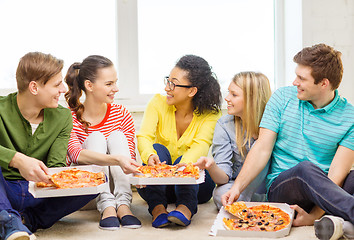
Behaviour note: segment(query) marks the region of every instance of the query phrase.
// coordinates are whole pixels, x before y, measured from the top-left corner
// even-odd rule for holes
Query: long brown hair
[[[243,108],[242,119],[235,115],[236,142],[237,147],[243,159],[245,158],[246,154],[246,144],[248,143],[250,148],[250,141],[253,136],[259,136],[259,125],[266,105],[271,95],[271,91],[270,84],[268,78],[264,74],[255,72],[240,72],[234,76],[233,81],[237,86],[241,88],[243,92],[244,104]]]
[[[82,96],[82,92],[86,92],[84,84],[86,80],[90,80],[93,84],[97,78],[98,70],[104,68],[113,66],[113,63],[107,58],[102,56],[96,55],[91,55],[84,59],[82,63],[77,62],[72,64],[69,68],[67,73],[65,77],[65,82],[67,83],[69,90],[65,94],[65,98],[69,106],[76,114],[78,121],[84,125],[86,132],[91,123],[84,120],[82,117],[84,110],[84,105],[80,101],[80,97]]]

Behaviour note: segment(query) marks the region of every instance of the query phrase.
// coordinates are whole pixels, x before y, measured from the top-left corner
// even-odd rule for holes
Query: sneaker
[[[35,237],[22,223],[19,217],[16,216],[7,212],[6,210],[2,210],[0,213],[0,225],[1,223],[0,236],[1,238],[7,240],[30,240],[30,234],[34,236]]]
[[[119,225],[119,221],[117,217],[111,216],[113,217],[108,217],[104,219],[102,219],[102,216],[99,223],[99,228],[103,230],[111,230],[111,231],[119,229],[120,223]]]
[[[23,213],[21,214],[21,218],[22,224],[29,230],[28,234],[29,233],[30,240],[35,240],[37,239],[35,235],[31,232],[35,232],[32,230],[32,226],[29,224],[29,220],[27,215]]]
[[[324,215],[321,219],[317,220],[316,219],[314,224],[315,234],[318,239],[325,240],[336,240],[343,236],[343,225],[344,221],[342,218],[329,215]]]
[[[122,227],[133,229],[136,229],[141,227],[142,226],[140,220],[134,216],[132,215],[126,215],[119,219]]]

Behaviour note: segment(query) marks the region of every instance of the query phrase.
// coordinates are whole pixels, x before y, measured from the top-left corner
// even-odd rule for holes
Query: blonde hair
[[[243,107],[242,120],[239,116],[235,116],[236,144],[238,149],[241,154],[242,158],[244,159],[246,155],[246,143],[250,148],[250,141],[253,136],[259,136],[259,126],[266,104],[269,99],[271,94],[270,84],[268,78],[264,74],[255,72],[240,72],[234,76],[233,81],[236,85],[242,89],[243,93],[244,106]]]

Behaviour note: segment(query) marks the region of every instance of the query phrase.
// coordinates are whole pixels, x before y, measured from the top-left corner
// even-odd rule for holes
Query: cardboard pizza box
[[[219,212],[209,233],[209,235],[214,236],[238,237],[267,238],[278,238],[287,236],[289,234],[294,216],[294,210],[290,208],[289,204],[282,203],[260,202],[245,202],[246,206],[249,207],[264,204],[270,205],[279,208],[289,214],[290,218],[290,224],[285,228],[275,232],[256,231],[234,230],[229,230],[225,228],[223,222],[223,218],[237,218],[229,213],[222,207]]]
[[[78,188],[62,189],[57,189],[53,187],[49,188],[45,188],[37,187],[35,182],[29,181],[29,192],[36,198],[58,197],[69,196],[88,195],[101,193],[102,192],[109,187],[108,179],[106,175],[106,182],[100,185],[93,187]],[[49,168],[49,175],[68,169],[75,168],[82,170],[94,172],[104,172],[103,166],[91,165],[76,165],[78,166],[63,167],[53,168]]]
[[[205,180],[205,172],[204,170],[200,170],[198,179],[191,177],[180,178],[176,177],[164,178],[148,178],[144,177],[130,176],[130,183],[134,185],[190,185],[203,183]]]

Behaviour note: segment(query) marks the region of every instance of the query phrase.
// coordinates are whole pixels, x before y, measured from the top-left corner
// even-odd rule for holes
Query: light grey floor
[[[98,229],[99,214],[97,210],[78,211],[62,219],[49,229],[37,231],[36,235],[38,240],[78,240],[103,239],[107,240],[114,239],[135,239],[153,240],[162,239],[166,240],[183,239],[206,239],[213,240],[244,239],[242,238],[220,237],[214,237],[207,235],[217,215],[217,211],[212,201],[198,206],[198,213],[193,217],[191,225],[185,228],[176,226],[160,229],[156,229],[151,226],[151,217],[147,210],[147,205],[135,191],[133,197],[132,211],[143,222],[143,227],[139,229],[128,229],[122,228],[116,231],[106,231]],[[303,240],[312,239],[316,239],[314,232],[313,227],[295,227],[291,229],[290,234],[282,239]],[[174,205],[169,205],[169,210],[173,210]],[[250,240],[254,240],[257,238],[247,238]]]

